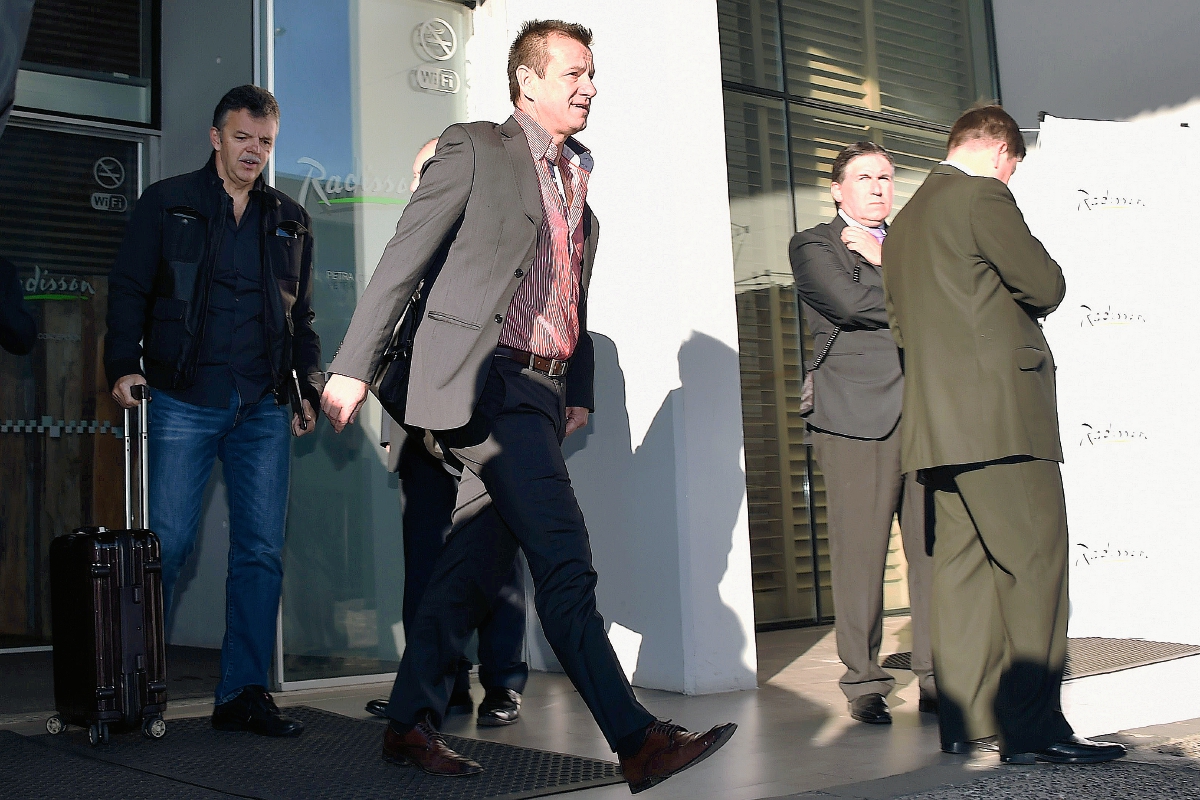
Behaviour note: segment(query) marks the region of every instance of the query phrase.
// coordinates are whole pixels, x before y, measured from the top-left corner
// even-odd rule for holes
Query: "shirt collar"
[[[535,160],[546,159],[553,163],[557,161],[558,153],[551,136],[541,125],[525,112],[518,108],[513,110],[513,115],[524,131],[529,144],[531,154]],[[591,173],[593,166],[593,158],[589,149],[585,147],[573,137],[569,137],[563,144],[563,155],[569,163]]]
[[[969,176],[974,177],[980,177],[978,174],[969,169],[961,163],[947,159],[940,162],[939,164],[951,166]]]
[[[845,213],[843,210],[839,209],[838,214],[846,223],[847,225],[865,230],[872,230],[871,228],[855,220]],[[883,229],[886,233],[887,226],[886,221],[878,227]]]

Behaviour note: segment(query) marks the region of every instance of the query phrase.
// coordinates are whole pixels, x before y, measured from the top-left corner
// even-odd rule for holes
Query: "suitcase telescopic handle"
[[[146,384],[138,384],[131,387],[131,394],[139,403],[139,450],[138,454],[140,486],[140,523],[142,528],[149,528],[148,512],[148,404],[151,398]],[[131,530],[134,526],[132,499],[132,459],[131,414],[129,409],[124,409],[124,426],[123,433],[124,455],[125,505],[125,527]]]

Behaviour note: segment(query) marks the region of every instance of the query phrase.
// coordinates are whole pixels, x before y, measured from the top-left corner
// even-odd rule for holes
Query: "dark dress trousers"
[[[900,418],[903,382],[899,353],[888,329],[880,269],[846,247],[839,237],[848,223],[841,216],[794,235],[789,250],[797,291],[804,304],[804,315],[815,341],[814,352],[821,353],[838,325],[842,328],[822,365],[813,373],[814,411],[807,419],[814,451],[825,478],[828,533],[839,658],[847,668],[839,683],[848,700],[872,693],[888,695],[896,679],[879,666],[883,613],[883,581],[893,516],[899,513],[908,571],[912,638],[912,667],[924,696],[936,697],[929,626],[932,561],[926,550],[924,492],[912,473],[905,475],[900,468],[900,439],[896,425]],[[860,268],[860,281],[854,282],[854,268]]]
[[[652,723],[655,718],[638,703],[611,646],[595,602],[595,582],[587,530],[571,485],[561,448],[567,406],[592,407],[593,353],[586,327],[586,299],[598,227],[588,208],[583,215],[584,249],[579,302],[580,338],[564,378],[550,378],[494,353],[512,297],[532,264],[543,213],[541,195],[528,141],[519,123],[512,117],[502,125],[487,122],[453,125],[443,134],[358,306],[331,372],[370,381],[397,320],[418,281],[431,277],[427,308],[414,342],[405,424],[434,431],[450,461],[463,467],[450,539],[439,556],[416,617],[389,703],[389,716],[409,725],[430,714],[437,725],[446,708],[455,672],[470,633],[486,616],[520,546],[534,579],[536,607],[547,639],[611,745]]]
[[[1008,188],[995,178],[970,176],[950,165],[937,166],[894,221],[882,251],[890,327],[906,358],[902,424],[902,468],[919,471],[934,495],[934,589],[933,638],[943,744],[997,734],[1004,754],[1039,751],[1072,733],[1060,707],[1060,690],[1066,651],[1068,542],[1064,499],[1058,463],[1062,460],[1055,396],[1054,362],[1038,321],[1056,308],[1066,292],[1061,270],[1030,232]]]
[[[458,479],[448,471],[444,463],[429,453],[420,437],[412,436],[384,415],[384,444],[390,444],[388,470],[398,473],[405,565],[404,597],[402,616],[406,640],[412,638],[417,611],[438,556],[449,537],[458,489]],[[494,603],[478,629],[479,680],[484,689],[505,688],[523,693],[528,677],[528,666],[524,659],[526,614],[523,564],[514,557],[514,562]],[[461,658],[452,693],[463,694],[469,691],[470,659]]]

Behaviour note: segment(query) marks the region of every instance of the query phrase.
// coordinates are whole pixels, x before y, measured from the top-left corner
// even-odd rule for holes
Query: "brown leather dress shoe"
[[[649,728],[644,742],[637,755],[619,758],[623,774],[632,794],[637,794],[702,761],[722,746],[731,738],[737,727],[735,723],[719,725],[704,733],[689,732],[685,729],[668,721],[657,720]]]
[[[415,766],[430,774],[444,776],[463,776],[480,774],[484,770],[479,764],[449,748],[444,739],[428,722],[419,722],[404,736],[395,732],[389,724],[383,739],[383,759],[388,762]]]

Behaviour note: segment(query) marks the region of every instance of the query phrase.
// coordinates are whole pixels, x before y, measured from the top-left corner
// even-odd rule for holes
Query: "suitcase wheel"
[[[147,738],[156,739],[161,738],[165,735],[167,726],[164,720],[160,716],[156,716],[143,721],[142,728],[142,732]]]
[[[93,746],[97,746],[100,744],[108,744],[110,739],[109,734],[109,729],[107,723],[99,723],[89,726],[88,733],[88,741]]]
[[[67,731],[67,725],[60,715],[55,714],[48,719],[45,725],[47,732],[51,735],[57,735]]]

